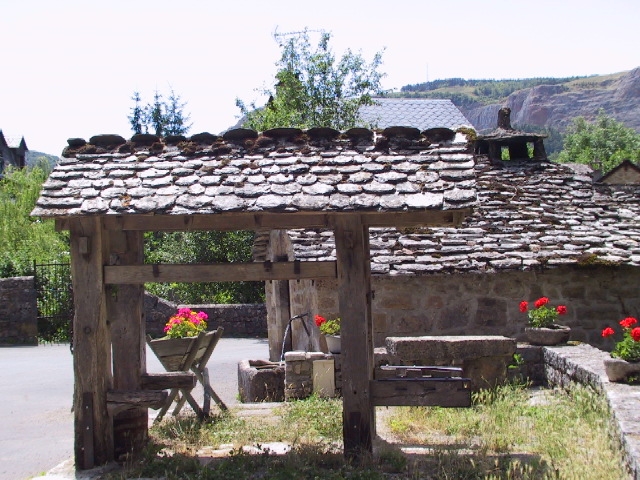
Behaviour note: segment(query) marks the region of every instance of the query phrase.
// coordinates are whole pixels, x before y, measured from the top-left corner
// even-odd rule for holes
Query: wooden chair
[[[210,385],[208,370],[206,366],[224,330],[221,326],[215,330],[201,333],[196,337],[173,339],[160,338],[154,339],[147,335],[146,342],[167,371],[172,372],[179,371],[186,372],[190,371],[194,373],[198,382],[202,385],[204,392],[203,406],[201,408],[191,394],[192,389],[182,388],[172,388],[157,416],[155,422],[160,422],[175,400],[176,405],[172,413],[174,416],[179,414],[186,401],[191,406],[200,419],[209,416],[211,397],[222,410],[227,410],[227,407]]]

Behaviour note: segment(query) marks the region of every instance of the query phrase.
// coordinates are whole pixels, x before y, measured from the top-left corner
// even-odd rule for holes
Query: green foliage
[[[147,133],[151,130],[158,136],[177,135],[185,135],[189,130],[191,125],[187,123],[189,119],[189,115],[184,113],[184,108],[187,102],[182,102],[180,96],[176,94],[172,88],[166,101],[164,100],[162,94],[155,90],[153,102],[142,106],[142,101],[139,92],[134,92],[132,98],[134,105],[131,109],[128,119],[134,134]]]
[[[336,58],[329,45],[331,34],[322,30],[320,39],[316,47],[312,48],[308,32],[305,28],[304,32],[288,35],[273,34],[281,49],[281,58],[276,64],[278,68],[275,85],[272,89],[264,88],[258,91],[269,99],[265,107],[257,108],[254,102],[247,106],[242,100],[236,98],[236,104],[245,117],[244,126],[260,131],[278,127],[296,127],[300,128],[323,127],[331,127],[341,130],[356,126],[359,119],[358,111],[361,106],[373,104],[372,96],[382,93],[380,82],[383,75],[378,70],[382,62],[382,52],[376,53],[372,61],[368,64],[361,54],[355,54],[349,49],[340,59]]]
[[[616,343],[611,353],[611,357],[621,359],[630,362],[636,362],[640,361],[640,328],[635,326],[639,321],[634,317],[627,317],[619,322],[619,323],[623,330],[622,339]],[[602,332],[602,337],[608,337],[612,336],[616,333],[611,327],[607,327]]]
[[[625,160],[636,162],[640,161],[640,134],[630,128],[608,116],[601,110],[593,123],[589,122],[583,117],[575,118],[564,139],[564,147],[556,160],[563,163],[577,163],[586,164],[597,170],[601,170],[604,174]]]
[[[0,277],[20,276],[32,274],[32,267],[34,260],[38,262],[59,261],[68,261],[69,252],[68,239],[66,235],[56,232],[54,222],[29,216],[39,196],[41,187],[49,172],[38,166],[31,169],[8,169],[0,180]]]
[[[251,261],[251,252],[253,232],[215,232],[186,232],[164,233],[153,232],[145,234],[145,263],[218,263]],[[225,282],[223,283],[185,283],[147,284],[146,287],[149,292],[172,301],[189,304],[210,303],[262,303],[264,294],[263,282]]]
[[[563,134],[558,130],[552,127],[534,125],[530,124],[522,124],[520,125],[514,125],[514,128],[523,132],[536,133],[542,135],[546,135],[547,138],[544,139],[544,144],[547,155],[550,160],[555,160],[563,148]],[[532,152],[530,152],[530,156],[532,156]]]

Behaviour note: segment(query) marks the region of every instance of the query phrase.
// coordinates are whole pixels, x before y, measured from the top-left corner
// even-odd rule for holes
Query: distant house
[[[26,163],[26,152],[29,150],[23,137],[6,137],[0,129],[0,174],[2,174],[7,167],[10,166],[21,168],[25,167]]]
[[[369,126],[382,129],[394,126],[408,126],[416,128],[422,131],[435,128],[446,128],[454,130],[462,126],[468,126],[472,124],[449,99],[422,99],[400,98],[373,98],[375,104],[361,107],[359,113],[363,122]]]
[[[627,185],[631,184],[636,185],[640,184],[640,168],[629,160],[625,160],[617,166],[604,175],[597,179],[599,182],[611,185]]]

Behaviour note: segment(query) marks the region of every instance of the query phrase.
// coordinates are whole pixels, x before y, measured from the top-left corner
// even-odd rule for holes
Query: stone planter
[[[332,335],[324,335],[327,345],[327,347],[330,353],[338,354],[341,353],[341,339],[339,335],[338,336]]]
[[[605,358],[604,361],[605,372],[610,382],[625,382],[628,376],[633,375],[640,375],[640,362],[630,362],[617,358]]]
[[[525,335],[529,343],[533,345],[546,346],[552,346],[566,343],[569,339],[571,329],[569,327],[555,324],[554,324],[549,327],[525,327]]]

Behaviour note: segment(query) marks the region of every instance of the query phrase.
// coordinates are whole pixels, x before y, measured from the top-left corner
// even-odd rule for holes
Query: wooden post
[[[285,339],[284,334],[289,320],[291,316],[290,309],[290,301],[289,280],[273,280],[269,286],[271,289],[275,318],[268,320],[269,357],[271,361],[280,361],[283,348],[283,341],[285,344],[285,351],[291,350],[292,340],[291,342],[292,334]],[[282,230],[272,230],[270,234],[269,246],[270,246],[269,260],[273,262],[280,261],[287,261],[289,258],[288,251],[290,244],[286,231]]]
[[[107,290],[106,304],[108,321],[111,331],[113,362],[113,388],[117,391],[140,391],[142,387],[142,375],[146,373],[146,352],[144,310],[144,284],[125,284],[123,285],[110,285]],[[148,408],[132,408],[117,413],[113,419],[114,455],[116,459],[123,455],[141,451],[148,439]],[[121,231],[105,231],[104,240],[104,265],[138,265],[143,263],[143,232]]]
[[[373,379],[373,369],[374,365],[371,318],[370,271],[369,235],[368,229],[357,215],[339,216],[335,217],[334,228],[337,261],[339,302],[340,316],[342,320],[341,334],[342,358],[343,431],[345,456],[349,458],[357,458],[372,451],[372,440],[375,435],[375,410],[372,402],[369,382]]]
[[[102,271],[102,232],[99,217],[87,217],[70,220],[71,267],[75,308],[73,333],[74,397],[74,452],[76,468],[82,470],[103,464],[113,459],[113,431],[107,408],[107,392],[111,387],[112,382],[111,369],[111,344],[107,322],[105,292]]]

